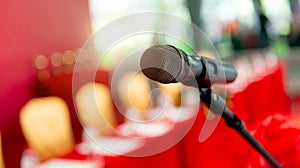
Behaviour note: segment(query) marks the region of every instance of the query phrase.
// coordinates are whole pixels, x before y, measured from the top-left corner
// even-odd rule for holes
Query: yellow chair
[[[87,83],[80,88],[76,95],[76,104],[79,114],[80,120],[85,126],[94,128],[99,131],[100,135],[107,135],[112,133],[117,123],[111,95],[109,88],[105,85],[98,83]]]
[[[0,168],[4,168],[4,163],[2,151],[2,145],[1,136],[1,132],[0,134]]]
[[[179,107],[181,104],[181,87],[180,83],[165,84],[159,83],[158,84],[159,88],[168,96],[169,96],[174,106]]]
[[[41,98],[36,98],[32,99],[21,109],[20,116],[20,121],[22,130],[27,141],[29,145],[36,153],[40,161],[43,161],[50,158],[67,154],[74,146],[74,142],[70,120],[68,107],[63,99],[56,97],[45,97]]]
[[[120,81],[120,83],[118,89],[122,102],[126,108],[128,108],[132,107],[138,111],[142,112],[143,113],[147,112],[151,107],[150,92],[150,86],[147,79],[146,79],[144,75],[140,73],[128,72],[128,73],[124,75]]]

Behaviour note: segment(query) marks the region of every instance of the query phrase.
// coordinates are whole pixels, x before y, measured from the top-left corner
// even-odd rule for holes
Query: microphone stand
[[[206,106],[209,107],[211,106],[210,111],[215,114],[220,115],[225,121],[227,125],[231,128],[235,129],[247,142],[265,158],[273,167],[278,168],[282,168],[282,165],[260,144],[250,133],[245,126],[242,120],[240,119],[226,107],[226,103],[224,99],[220,96],[218,95],[209,88],[199,88],[201,101],[203,101]]]

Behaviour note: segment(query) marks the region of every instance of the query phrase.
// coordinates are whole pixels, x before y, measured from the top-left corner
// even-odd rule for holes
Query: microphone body
[[[141,68],[143,73],[148,77],[153,80],[163,83],[174,83],[181,82],[186,85],[198,88],[208,88],[215,84],[222,84],[229,83],[235,80],[237,75],[236,69],[231,65],[227,63],[205,57],[190,55],[187,54],[183,51],[173,46],[167,45],[157,45],[159,46],[154,46],[146,50],[143,54],[140,63]]]

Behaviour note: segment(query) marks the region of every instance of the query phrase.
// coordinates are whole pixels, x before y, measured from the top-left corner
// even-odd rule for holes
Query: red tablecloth
[[[184,158],[184,151],[182,148],[182,142],[180,137],[184,134],[193,123],[195,119],[195,115],[190,115],[190,116],[181,120],[176,121],[172,121],[172,119],[164,119],[152,122],[150,124],[161,123],[166,123],[171,124],[169,128],[161,131],[167,131],[157,135],[151,137],[147,137],[147,135],[142,135],[138,133],[129,134],[139,138],[141,145],[137,145],[130,150],[120,155],[108,151],[98,150],[94,150],[91,152],[83,152],[80,149],[84,143],[80,143],[74,147],[72,151],[64,156],[59,157],[60,159],[73,160],[79,160],[83,161],[92,160],[96,160],[103,161],[105,168],[120,168],[118,167],[127,168],[139,167],[148,168],[166,168],[164,167],[176,168],[185,167]],[[114,134],[106,137],[98,137],[99,141],[98,142],[106,148],[112,147],[101,143],[103,139],[108,138],[119,140],[113,145],[120,145],[125,141],[132,139],[118,134]],[[117,128],[122,133],[123,129],[121,128],[129,124],[125,122]],[[123,134],[128,136],[128,132]],[[149,123],[144,125],[149,126]],[[150,154],[148,157],[148,152]],[[93,146],[96,147],[97,145]]]
[[[155,167],[156,168],[164,168],[168,167],[173,168],[179,168],[181,163],[180,164],[181,159],[180,159],[178,154],[179,152],[178,147],[173,147],[168,150],[162,153],[156,155],[145,157],[140,157],[118,156],[110,156],[94,155],[92,156],[81,154],[76,150],[75,149],[71,152],[65,156],[61,157],[64,159],[81,160],[93,160],[98,159],[104,163],[104,167],[107,168],[132,168],[136,167],[151,168]]]

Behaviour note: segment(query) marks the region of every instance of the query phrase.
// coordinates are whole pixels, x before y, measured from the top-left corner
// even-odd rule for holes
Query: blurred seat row
[[[116,88],[112,88],[111,79],[113,75],[111,71],[97,69],[94,81],[89,81],[86,77],[95,66],[95,58],[84,57],[77,61],[79,52],[84,55],[95,52],[91,49],[86,50],[68,50],[62,53],[57,52],[49,56],[40,55],[33,61],[37,71],[37,83],[35,87],[36,98],[29,101],[22,109],[20,113],[20,121],[23,132],[29,146],[37,157],[40,163],[56,157],[62,157],[73,151],[76,145],[83,141],[84,130],[93,130],[101,136],[114,135],[116,128],[124,123],[135,121],[139,122],[152,121],[161,117],[158,113],[153,113],[152,109],[158,106],[172,106],[174,110],[188,104],[196,99],[190,97],[185,105],[182,85],[176,84],[153,84],[138,72],[124,72]],[[226,97],[230,108],[245,121],[249,128],[253,129],[268,116],[276,113],[289,114],[289,103],[284,86],[284,80],[285,66],[273,54],[267,54],[242,57],[235,61],[239,76],[235,82],[225,87],[215,87],[214,90],[223,90],[222,93],[227,93]],[[209,114],[208,108],[202,107],[198,110],[199,114],[191,117],[197,117],[196,121],[183,139],[175,146],[171,148],[172,154],[166,153],[160,156],[170,155],[178,157],[180,161],[169,160],[179,167],[235,167],[231,162],[236,158],[241,159],[248,156],[238,151],[238,147],[247,149],[247,144],[221,121],[212,135],[205,143],[199,143],[198,138],[205,120],[215,120],[219,118]],[[80,79],[79,87],[74,89],[73,81],[75,72]],[[151,90],[158,87],[161,93],[166,95],[166,101],[161,100],[159,94]],[[126,167],[125,161],[133,158],[121,158],[115,166],[121,166]],[[148,158],[150,162],[148,166],[156,165],[157,157],[153,157],[154,161]],[[79,67],[79,71],[74,71],[75,65]],[[187,120],[192,123],[195,120]],[[135,127],[138,125],[130,125]]]
[[[117,126],[127,121],[150,120],[158,116],[151,116],[148,112],[154,105],[151,99],[151,87],[149,81],[139,72],[127,72],[123,74],[116,89],[117,96],[113,97],[111,90],[111,72],[104,70],[97,69],[94,83],[86,80],[86,75],[90,73],[91,66],[95,66],[95,59],[87,57],[78,61],[78,54],[91,54],[91,49],[89,50],[75,50],[77,51],[68,50],[64,52],[56,52],[49,56],[43,55],[38,55],[34,61],[34,65],[37,71],[37,83],[34,89],[36,97],[32,99],[21,109],[20,116],[21,127],[29,148],[33,151],[33,155],[37,157],[39,162],[43,162],[52,158],[64,156],[74,150],[76,144],[81,143],[84,132],[81,130],[87,130],[94,129],[100,136],[110,135],[114,134]],[[171,96],[170,102],[176,106],[180,106],[180,89],[178,84],[168,85],[159,84],[158,87],[167,95]],[[74,73],[82,78],[79,82],[80,87],[72,90],[73,85]],[[81,67],[80,71],[75,71],[75,66]]]

